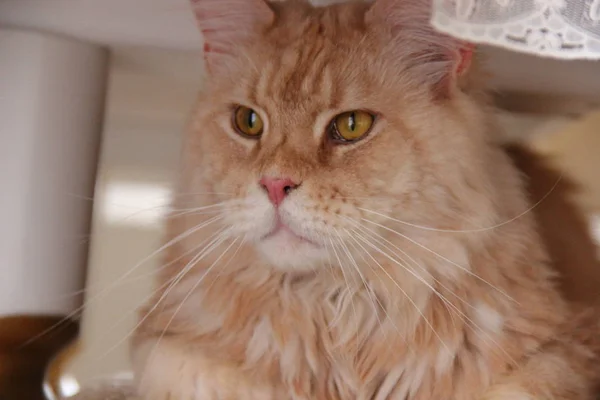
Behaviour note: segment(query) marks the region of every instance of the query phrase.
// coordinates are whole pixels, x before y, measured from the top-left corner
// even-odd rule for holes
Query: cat
[[[596,303],[600,286],[600,261],[597,256],[597,247],[594,242],[582,211],[571,198],[582,189],[575,180],[553,166],[552,160],[541,156],[528,148],[525,144],[508,141],[503,146],[523,176],[531,202],[536,205],[531,211],[539,222],[542,238],[549,252],[553,268],[560,272],[559,286],[563,294],[569,301],[583,305]],[[131,381],[114,381],[102,382],[94,387],[87,387],[71,400],[143,400],[138,397]],[[592,348],[596,345],[595,352],[599,353],[597,336],[599,320],[596,312],[581,316],[571,327],[584,326],[588,329],[570,332],[581,335],[591,335],[587,338],[579,336],[573,339],[586,343]]]
[[[199,101],[186,140],[181,180],[174,212],[169,219],[167,267],[158,272],[157,293],[144,308],[131,346],[138,394],[144,400],[399,399],[424,400],[592,399],[598,371],[596,334],[600,327],[594,313],[575,318],[576,310],[560,291],[521,176],[506,152],[494,141],[497,131],[472,46],[433,31],[428,24],[429,6],[425,0],[379,0],[314,7],[304,1],[268,2],[261,0],[193,0],[194,9],[205,38],[205,58],[210,80]]]

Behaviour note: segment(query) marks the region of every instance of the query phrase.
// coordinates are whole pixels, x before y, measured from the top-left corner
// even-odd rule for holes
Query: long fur
[[[214,39],[232,37],[232,16],[239,41],[227,39],[219,69],[212,68],[209,88],[201,97],[187,137],[177,210],[170,218],[167,264],[158,275],[157,294],[142,311],[132,348],[139,396],[149,400],[180,399],[210,400],[351,399],[471,400],[486,399],[592,399],[596,372],[596,326],[581,322],[557,285],[558,276],[540,235],[523,179],[506,153],[494,142],[495,124],[477,80],[457,75],[462,45],[427,28],[427,5],[416,0],[379,0],[372,5],[359,2],[315,8],[300,0],[256,7],[256,1],[230,0],[212,16],[215,0],[196,0],[200,26],[214,31]],[[377,114],[372,131],[363,141],[339,146],[325,136],[334,116],[356,108]],[[232,113],[238,104],[255,109],[266,124],[260,141],[241,137],[232,126]],[[262,176],[286,177],[298,184],[277,209],[272,205],[259,183]],[[288,228],[277,232],[279,222]]]

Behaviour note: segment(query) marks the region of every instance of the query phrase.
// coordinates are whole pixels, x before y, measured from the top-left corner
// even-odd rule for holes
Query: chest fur
[[[262,303],[251,309],[260,310],[254,314],[244,311],[245,318],[240,318],[239,310],[252,302],[249,298],[233,298],[228,314],[219,318],[219,324],[213,323],[211,331],[191,339],[197,352],[178,352],[183,357],[206,358],[210,367],[190,361],[178,363],[204,372],[195,371],[192,376],[206,376],[205,381],[212,381],[210,371],[229,366],[251,382],[263,382],[264,387],[279,388],[294,399],[437,399],[454,392],[456,400],[468,399],[491,383],[492,377],[507,367],[510,355],[505,351],[501,316],[490,306],[482,303],[469,307],[459,302],[442,301],[440,297],[429,295],[411,298],[410,306],[386,303],[373,292],[342,290],[335,289],[318,299],[305,296],[286,296],[275,301],[270,296],[252,297]],[[207,315],[216,316],[214,310]]]
[[[265,318],[255,325],[251,339],[247,342],[245,363],[249,369],[263,361],[278,366],[284,385],[295,393],[295,398],[344,399],[436,399],[454,393],[456,399],[469,399],[490,384],[493,376],[499,373],[510,364],[511,355],[504,349],[503,319],[491,306],[481,303],[467,310],[449,302],[443,305],[437,297],[424,299],[410,311],[394,312],[363,292],[351,299],[338,299],[332,303],[322,302],[323,306],[318,313],[305,314],[283,313],[277,323]]]

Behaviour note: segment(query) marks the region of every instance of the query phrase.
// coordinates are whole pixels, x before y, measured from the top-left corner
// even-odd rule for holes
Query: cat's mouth
[[[321,242],[312,238],[311,232],[298,231],[298,228],[294,224],[284,220],[277,213],[267,234],[262,235],[256,244],[259,251],[268,262],[275,268],[286,270],[302,270],[314,267],[324,261],[328,255],[326,248]]]
[[[321,245],[306,237],[297,233],[291,228],[287,225],[278,217],[274,228],[267,234],[262,237],[261,240],[267,240],[276,237],[282,237],[293,242],[301,242],[310,244],[317,247],[321,247]]]

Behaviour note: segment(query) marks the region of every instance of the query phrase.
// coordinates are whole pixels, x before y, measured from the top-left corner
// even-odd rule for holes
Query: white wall
[[[108,52],[97,46],[37,33],[0,29],[0,311],[0,315],[21,314],[67,314],[79,305],[80,296],[74,295],[83,288],[87,251],[83,240],[89,229],[89,217],[94,181],[103,107]]]
[[[132,48],[121,48],[112,55],[107,109],[95,201],[85,309],[83,316],[79,350],[67,369],[66,390],[74,382],[69,379],[69,374],[85,385],[106,376],[128,371],[128,337],[137,319],[136,309],[150,293],[153,272],[160,264],[160,257],[154,257],[140,265],[142,261],[159,248],[163,230],[163,215],[169,200],[179,161],[181,137],[193,103],[201,87],[203,75],[202,62],[198,53],[192,53]]]

